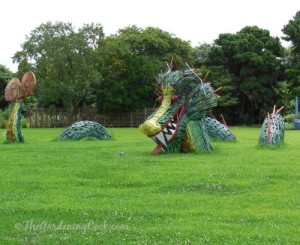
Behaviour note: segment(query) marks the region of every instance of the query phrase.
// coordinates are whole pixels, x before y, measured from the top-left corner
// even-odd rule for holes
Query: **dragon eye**
[[[178,95],[172,95],[171,98],[172,102],[177,102],[179,98]]]
[[[163,100],[163,96],[159,96],[157,99],[157,102],[158,100],[161,104]]]

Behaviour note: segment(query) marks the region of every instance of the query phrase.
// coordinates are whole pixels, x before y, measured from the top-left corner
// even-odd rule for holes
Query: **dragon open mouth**
[[[155,155],[159,153],[162,147],[166,148],[167,149],[168,148],[168,144],[170,144],[176,135],[177,132],[180,119],[184,111],[184,105],[181,105],[174,113],[171,118],[167,121],[160,132],[152,137],[152,138],[157,144],[156,148],[152,151],[152,155]]]

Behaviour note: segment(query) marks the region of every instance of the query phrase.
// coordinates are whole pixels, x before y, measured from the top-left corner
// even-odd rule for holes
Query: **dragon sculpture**
[[[12,78],[8,83],[5,89],[5,99],[8,101],[15,101],[15,103],[9,119],[7,128],[6,133],[6,138],[7,142],[24,142],[23,136],[21,132],[21,127],[20,123],[22,115],[22,103],[23,99],[31,95],[36,87],[36,81],[35,74],[30,71],[25,73],[22,77],[21,81],[17,78]]]
[[[142,132],[155,141],[158,144],[152,152],[152,156],[162,152],[189,152],[212,151],[212,146],[210,140],[211,138],[232,141],[236,138],[226,125],[209,116],[212,110],[217,104],[217,98],[215,92],[209,83],[203,82],[197,73],[186,64],[187,68],[184,70],[174,70],[171,63],[166,72],[161,72],[156,79],[156,88],[158,96],[158,100],[161,104],[159,108],[143,123],[139,127]]]
[[[276,106],[274,106],[272,114],[268,113],[266,118],[264,120],[261,128],[260,135],[258,142],[259,145],[264,146],[271,146],[280,145],[284,140],[284,135],[285,129],[284,120],[282,116],[278,113],[284,108],[282,106],[280,109],[276,110]]]

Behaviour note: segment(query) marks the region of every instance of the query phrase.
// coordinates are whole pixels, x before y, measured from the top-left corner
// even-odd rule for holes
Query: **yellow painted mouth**
[[[156,123],[156,122],[154,123],[149,120],[150,121],[147,121],[140,125],[139,128],[141,131],[142,132],[148,136],[149,137],[151,137],[155,135],[159,132],[161,131],[161,126]]]
[[[155,135],[161,131],[162,127],[157,122],[160,117],[165,113],[170,106],[171,104],[171,98],[173,90],[171,86],[164,86],[166,87],[162,87],[163,99],[161,105],[152,118],[146,121],[142,124],[139,127],[141,131],[149,137],[151,137]]]

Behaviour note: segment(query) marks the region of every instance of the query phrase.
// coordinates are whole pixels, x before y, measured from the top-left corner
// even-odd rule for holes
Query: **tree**
[[[8,102],[5,100],[4,93],[7,83],[12,77],[13,75],[11,71],[9,69],[2,65],[0,65],[0,92],[1,90],[0,99],[0,109],[3,109],[7,107],[8,106]]]
[[[291,42],[291,46],[286,50],[286,56],[285,62],[286,68],[286,72],[285,72],[287,80],[290,82],[290,87],[291,95],[290,99],[295,98],[295,96],[300,96],[300,11],[298,11],[292,20],[290,20],[288,24],[283,27],[282,32],[286,35],[282,38],[285,40]]]
[[[295,15],[292,20],[289,20],[288,24],[283,27],[282,31],[285,35],[286,36],[282,37],[283,39],[292,43],[292,52],[295,53],[299,54],[300,52],[300,29],[299,31],[300,23],[300,11],[298,11]]]
[[[259,122],[258,116],[263,117],[267,111],[269,111],[278,100],[278,98],[275,94],[275,90],[282,78],[282,68],[281,64],[284,50],[278,38],[271,37],[269,31],[261,29],[255,26],[249,26],[234,34],[220,34],[214,45],[211,49],[205,63],[206,66],[223,66],[228,72],[231,82],[230,81],[231,91],[236,91],[231,94],[232,99],[240,102],[228,109],[236,111],[237,118],[243,122],[248,123]]]
[[[189,62],[193,60],[191,54],[192,49],[189,43],[172,36],[172,35],[157,28],[150,27],[143,29],[134,26],[120,29],[117,34],[106,38],[103,44],[99,45],[99,56],[103,57],[104,62],[102,71],[103,79],[101,83],[101,90],[97,90],[97,106],[100,112],[109,113],[133,110],[151,106],[153,106],[155,99],[155,90],[153,86],[157,73],[162,69],[166,69],[165,62],[170,62],[173,58],[179,66],[183,66],[185,62]]]
[[[205,43],[197,46],[193,49],[193,55],[195,60],[194,67],[200,69],[199,71],[202,77],[205,77],[210,84],[211,82],[212,86],[219,92],[217,92],[220,96],[217,97],[218,103],[218,107],[214,108],[213,112],[214,116],[218,117],[222,114],[226,119],[230,119],[230,123],[237,123],[233,120],[231,120],[237,116],[234,111],[230,110],[226,110],[227,107],[238,104],[238,100],[234,94],[236,87],[232,83],[232,77],[224,66],[220,65],[213,65],[205,66],[209,57],[209,54],[213,46],[213,45]]]
[[[65,23],[59,22],[53,23],[49,22],[41,25],[31,32],[22,46],[22,51],[17,52],[13,57],[14,61],[19,62],[19,70],[29,69],[33,70],[36,75],[38,83],[37,92],[39,106],[48,106],[53,105],[66,108],[76,108],[85,104],[92,105],[95,101],[95,92],[99,87],[101,79],[101,75],[99,70],[100,58],[97,54],[98,42],[104,38],[102,27],[100,24],[96,24],[84,25],[76,31],[71,23]]]
[[[194,67],[201,67],[207,58],[210,51],[212,47],[212,45],[210,44],[204,43],[197,46],[192,50],[192,54],[195,61],[194,62]]]

